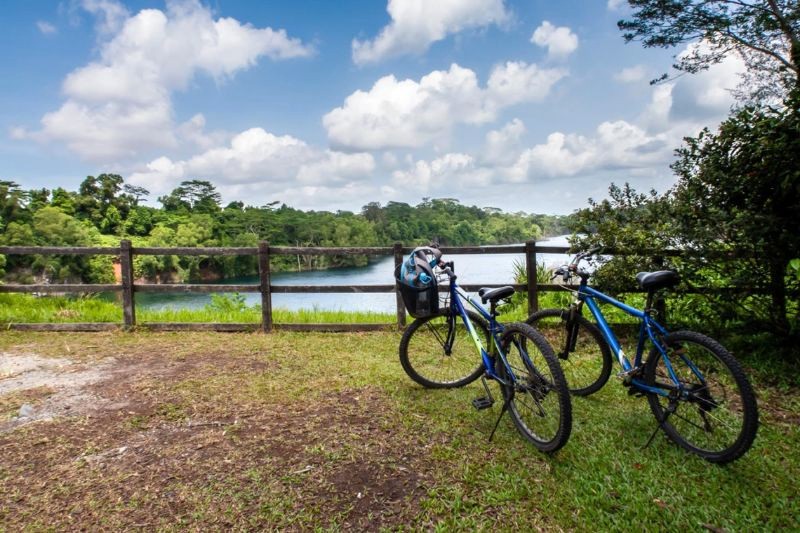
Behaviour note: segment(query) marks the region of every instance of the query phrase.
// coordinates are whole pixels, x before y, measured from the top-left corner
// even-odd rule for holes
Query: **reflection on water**
[[[316,271],[273,273],[272,285],[377,285],[393,283],[394,257],[384,257],[364,267],[331,269]],[[307,309],[354,311],[371,311],[394,313],[396,306],[394,293],[379,294],[371,293],[359,294],[312,293],[308,294],[272,294],[272,307],[290,310]],[[461,255],[455,254],[444,258],[455,262],[455,269],[461,283],[469,284],[494,283],[514,283],[515,262],[524,265],[524,254]],[[137,308],[154,310],[169,309],[199,309],[211,302],[211,296],[207,294],[179,293],[172,294],[154,293],[136,293]],[[537,260],[551,266],[565,263],[568,256],[560,254],[539,254]],[[224,280],[217,283],[228,284],[259,284],[258,275]],[[244,293],[248,305],[260,304],[260,293]],[[556,237],[539,243],[554,246],[567,244],[565,237]]]

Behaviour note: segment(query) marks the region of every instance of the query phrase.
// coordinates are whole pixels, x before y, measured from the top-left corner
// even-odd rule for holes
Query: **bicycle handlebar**
[[[573,273],[582,274],[578,269],[580,261],[588,258],[602,251],[603,247],[599,246],[596,246],[585,251],[577,253],[573,258],[568,265],[561,266],[554,271],[551,279],[554,279],[561,275],[565,282],[568,281]]]

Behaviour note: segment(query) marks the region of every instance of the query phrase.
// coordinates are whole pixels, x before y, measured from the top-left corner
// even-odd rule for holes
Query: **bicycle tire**
[[[612,358],[611,351],[598,327],[582,316],[578,316],[578,337],[574,350],[567,350],[567,320],[570,310],[553,308],[536,311],[525,321],[541,333],[554,349],[559,360],[571,393],[578,396],[587,396],[600,390],[609,379],[612,368]]]
[[[417,319],[409,325],[402,337],[399,348],[399,358],[404,371],[414,381],[427,388],[456,388],[465,386],[480,377],[485,371],[482,360],[465,325],[459,316],[455,316],[452,323],[449,319],[451,310],[445,310],[427,317]],[[467,311],[470,320],[483,340],[485,347],[490,341],[489,331],[484,319],[472,311]],[[450,324],[454,324],[456,331],[450,354],[445,353],[444,346]]]
[[[506,360],[517,379],[513,384],[508,372],[500,357],[496,359],[498,375],[506,382],[501,388],[513,422],[519,433],[542,452],[552,453],[563,447],[567,442],[571,433],[572,421],[571,401],[567,383],[554,352],[543,336],[526,323],[514,323],[506,325],[500,341]]]
[[[692,389],[688,398],[679,399],[675,393],[671,399],[652,393],[647,395],[652,412],[669,438],[683,448],[713,463],[728,463],[742,456],[751,446],[756,436],[758,424],[758,413],[755,395],[743,369],[732,355],[716,341],[699,333],[687,331],[679,331],[667,335],[663,340],[668,349],[670,364],[681,382]],[[644,367],[644,382],[652,386],[671,382],[660,351],[654,346]],[[687,362],[687,358],[703,374],[705,385],[692,371]],[[715,437],[723,437],[720,445],[712,446],[710,440]]]

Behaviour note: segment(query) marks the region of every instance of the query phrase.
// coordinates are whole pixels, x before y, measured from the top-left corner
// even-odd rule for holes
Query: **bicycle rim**
[[[546,452],[553,452],[559,449],[567,442],[571,429],[571,405],[565,379],[551,348],[540,334],[526,324],[516,324],[507,327],[502,338],[502,346],[508,364],[516,379],[515,383],[504,387],[504,395],[508,402],[509,412],[518,431],[537,448]],[[504,378],[510,381],[507,371],[499,361]]]
[[[739,457],[749,449],[755,437],[757,426],[757,409],[755,397],[742,369],[732,356],[720,345],[708,337],[690,332],[677,332],[664,339],[668,349],[669,362],[683,388],[689,393],[683,397],[674,391],[670,398],[650,393],[648,399],[652,410],[657,419],[664,422],[662,426],[667,435],[675,442],[686,449],[710,461],[722,463],[731,461]],[[649,356],[645,371],[645,381],[656,386],[672,384],[666,362],[660,352],[654,349]]]

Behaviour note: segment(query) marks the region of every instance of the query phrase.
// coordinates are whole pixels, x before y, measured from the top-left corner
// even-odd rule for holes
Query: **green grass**
[[[270,335],[197,333],[56,335],[7,332],[0,335],[0,349],[59,355],[68,344],[72,353],[91,353],[93,357],[123,353],[133,357],[140,351],[160,353],[174,361],[190,361],[205,354],[219,354],[218,364],[236,362],[204,378],[188,376],[176,382],[159,381],[136,387],[162,403],[145,422],[139,418],[105,419],[110,434],[161,425],[182,423],[182,417],[227,409],[234,413],[294,411],[342,395],[348,399],[373,393],[382,400],[355,403],[348,423],[329,423],[332,411],[308,417],[291,416],[292,424],[280,426],[289,439],[300,440],[302,463],[281,466],[265,449],[249,449],[247,435],[231,432],[238,452],[257,459],[245,471],[239,463],[213,471],[197,485],[175,473],[167,489],[192,510],[177,522],[154,513],[153,527],[201,529],[227,512],[234,528],[276,529],[295,528],[347,529],[348,508],[332,506],[331,499],[347,496],[331,488],[325,500],[315,499],[306,474],[292,474],[313,463],[318,476],[384,460],[407,468],[422,467],[424,495],[417,503],[401,501],[393,504],[408,528],[431,530],[647,530],[736,531],[799,530],[797,480],[800,475],[800,405],[796,392],[777,389],[753,376],[762,422],[754,447],[741,459],[726,466],[712,465],[678,448],[659,434],[649,448],[641,449],[656,426],[645,399],[630,397],[614,378],[597,395],[573,399],[574,423],[571,441],[553,457],[541,454],[523,441],[506,417],[492,442],[487,439],[500,408],[476,412],[469,401],[484,394],[479,383],[457,390],[424,390],[406,378],[397,359],[398,333],[336,334],[279,332]],[[161,508],[158,497],[128,502],[134,509],[120,509],[116,500],[97,491],[94,511],[108,527],[124,528],[129,512]],[[40,488],[13,509],[45,505],[52,498],[80,511],[88,503],[70,500],[68,480],[62,494],[39,493],[58,488]],[[74,465],[54,459],[54,472],[67,478]],[[82,472],[103,489],[107,474],[88,469]],[[257,372],[237,368],[249,361],[262,361],[269,369]],[[301,431],[303,424],[319,419],[315,431]],[[114,441],[98,448],[120,447],[124,441]],[[259,432],[273,436],[274,427]],[[199,471],[215,465],[195,465]]]
[[[0,294],[0,324],[27,323],[122,322],[121,304],[94,297],[74,297],[52,296],[38,297],[26,294]],[[200,309],[168,309],[160,310],[136,309],[137,323],[144,324],[150,322],[206,322],[229,323],[261,323],[261,306],[249,307],[240,303],[235,296],[213,295],[212,303]],[[395,322],[394,314],[363,311],[330,311],[318,309],[304,309],[293,311],[278,308],[273,310],[273,322],[278,323],[380,323],[391,324]]]

